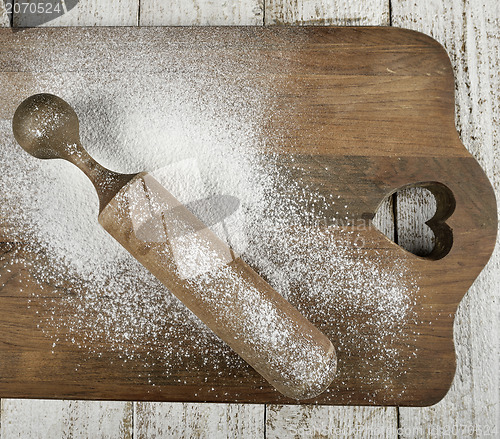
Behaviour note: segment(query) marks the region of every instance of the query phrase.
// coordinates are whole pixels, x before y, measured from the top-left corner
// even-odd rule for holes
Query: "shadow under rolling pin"
[[[97,192],[100,203],[99,222],[110,234],[153,274],[218,336],[281,393],[293,399],[310,399],[323,392],[333,380],[336,372],[336,355],[331,341],[267,283],[197,218],[148,173],[119,174],[102,167],[80,145],[78,118],[71,106],[55,95],[39,94],[26,99],[17,109],[13,119],[13,129],[16,140],[29,154],[42,159],[64,158],[79,167],[91,180]]]

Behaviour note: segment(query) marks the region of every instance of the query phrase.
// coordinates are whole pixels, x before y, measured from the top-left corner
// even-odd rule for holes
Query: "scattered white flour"
[[[97,161],[115,171],[129,173],[151,170],[158,180],[184,204],[212,196],[229,195],[240,201],[237,211],[211,228],[322,331],[331,339],[339,357],[339,379],[346,379],[350,373],[342,368],[342,358],[355,351],[367,371],[373,362],[404,374],[404,358],[394,351],[395,339],[415,316],[413,307],[418,288],[403,262],[386,263],[387,254],[381,249],[379,259],[366,259],[366,249],[358,244],[356,230],[316,225],[334,203],[344,203],[334,194],[328,199],[307,189],[303,182],[293,181],[271,158],[260,153],[267,145],[266,118],[277,111],[273,106],[273,91],[280,79],[273,76],[255,81],[241,75],[232,75],[233,64],[223,58],[201,66],[195,71],[191,68],[124,76],[120,74],[96,77],[95,73],[39,75],[34,92],[56,93],[72,105],[79,116],[82,144]],[[0,218],[5,218],[4,234],[11,240],[26,240],[39,257],[29,265],[36,280],[58,287],[62,298],[33,297],[29,300],[42,304],[38,326],[52,339],[55,352],[61,342],[73,342],[89,356],[99,356],[111,348],[125,361],[140,361],[146,372],[153,364],[162,364],[166,375],[195,357],[216,370],[238,370],[244,363],[98,225],[98,200],[92,184],[74,165],[58,160],[41,161],[28,155],[15,143],[9,121],[0,120],[0,188],[3,198],[0,208]],[[366,383],[386,380],[381,367],[357,378]],[[331,314],[343,314],[342,322],[331,322]],[[312,213],[303,208],[312,202],[318,208]],[[273,133],[274,141],[283,133]],[[351,324],[355,315],[358,325]]]

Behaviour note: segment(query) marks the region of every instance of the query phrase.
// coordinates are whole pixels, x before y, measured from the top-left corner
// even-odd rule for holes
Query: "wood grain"
[[[389,0],[367,0],[352,2],[340,0],[266,0],[265,15],[265,21],[267,25],[281,24],[292,25],[326,25],[349,26],[374,25],[389,25]]]
[[[427,37],[410,31],[374,28],[178,28],[126,30],[127,40],[120,29],[51,30],[33,29],[14,33],[0,31],[0,40],[13,70],[9,82],[18,71],[26,89],[13,89],[3,109],[22,100],[21,95],[31,90],[25,75],[44,64],[48,75],[54,67],[17,50],[22,45],[28,53],[66,59],[58,74],[94,78],[92,73],[105,62],[107,71],[113,71],[113,58],[103,59],[101,51],[112,54],[119,60],[126,56],[136,75],[145,67],[151,75],[166,61],[182,54],[186,62],[198,61],[197,51],[203,51],[206,61],[224,54],[229,58],[235,76],[245,72],[247,80],[258,80],[260,69],[272,60],[288,78],[275,91],[275,104],[283,118],[266,121],[269,133],[287,133],[277,145],[271,136],[262,154],[279,154],[279,164],[298,182],[303,182],[309,190],[324,195],[341,193],[353,221],[372,218],[381,202],[394,191],[417,182],[429,182],[428,187],[441,197],[440,215],[453,229],[453,245],[449,254],[438,261],[413,256],[373,229],[362,232],[367,252],[384,252],[387,264],[408,263],[408,276],[419,278],[419,291],[414,293],[416,319],[375,347],[367,363],[367,353],[349,337],[349,325],[363,325],[367,316],[363,313],[347,322],[339,315],[331,314],[331,320],[318,321],[314,315],[305,315],[349,354],[338,358],[343,365],[329,392],[318,397],[316,403],[347,404],[421,405],[435,403],[446,393],[454,373],[454,352],[452,338],[453,316],[459,301],[490,255],[496,230],[495,200],[489,184],[480,167],[461,145],[454,129],[453,110],[453,81],[447,55],[440,46]],[[53,355],[47,349],[48,341],[35,331],[35,336],[27,341],[30,353],[21,365],[6,361],[2,373],[4,394],[19,396],[51,396],[158,400],[238,402],[292,402],[273,393],[252,370],[241,367],[238,371],[203,369],[203,356],[190,358],[191,368],[182,365],[175,374],[166,377],[161,367],[151,369],[151,378],[157,384],[154,388],[132,372],[141,367],[140,360],[129,361],[126,367],[109,367],[117,361],[113,352],[88,360],[80,370],[77,383],[69,364],[80,363],[82,353],[69,344]],[[12,327],[12,314],[18,314],[16,332],[30,327],[31,316],[19,317],[25,302],[17,300],[13,284],[5,287],[4,311],[8,329]],[[395,355],[390,361],[412,362],[403,378],[400,368],[387,368],[387,358],[376,349],[387,349]],[[33,387],[27,380],[34,359],[41,365],[36,374],[50,374],[51,378]],[[93,58],[75,70],[80,51],[92,54]],[[302,297],[298,294],[289,300],[305,313],[311,307],[297,302]],[[93,52],[86,48],[98,34],[103,42]],[[241,47],[253,47],[251,62],[241,55]],[[39,44],[47,39],[51,41],[51,52],[41,51]],[[199,368],[209,375],[208,383],[200,382]],[[149,59],[150,44],[154,44],[158,58]],[[223,384],[227,386],[223,395],[210,390]],[[374,370],[384,371],[373,381],[368,380]],[[28,347],[15,344],[20,356]],[[79,46],[67,43],[69,38],[78,38]],[[340,209],[331,215],[346,216],[346,210]],[[448,188],[443,192],[434,182],[440,182]],[[452,193],[454,202],[447,200],[443,193]],[[342,228],[329,230],[336,237]],[[18,333],[14,340],[26,340]],[[366,336],[378,337],[377,331]],[[82,31],[87,39],[78,37]],[[371,315],[376,308],[366,310]]]
[[[132,438],[133,403],[125,402],[104,402],[86,401],[2,399],[2,403],[0,437],[37,437],[41,438],[64,437],[86,438],[91,437]],[[80,0],[78,4],[73,10],[46,24],[48,26],[103,26],[138,25],[138,0],[121,0],[117,1],[99,0]],[[16,27],[30,26],[38,23],[39,18],[26,14],[14,14],[13,20]],[[5,19],[0,18],[0,22],[10,25]],[[2,6],[2,0],[0,0],[0,16],[5,17],[1,14]]]
[[[271,405],[268,410],[266,421],[266,439],[277,439],[288,438],[293,439],[343,437],[341,438],[357,438],[392,439],[397,437],[396,408],[392,407],[379,408],[371,407],[331,407]]]
[[[10,399],[2,399],[2,419],[0,433],[1,438],[62,438],[66,437],[83,439],[90,438],[113,438],[128,439],[133,437],[132,414],[132,403],[87,401],[22,400]]]
[[[249,25],[258,26],[263,24],[264,7],[263,0],[245,0],[241,1],[233,0],[222,2],[211,0],[175,0],[167,2],[160,0],[140,0],[140,26],[152,26],[167,25],[171,26],[200,25]]]
[[[10,19],[7,13],[6,6],[7,2],[4,0],[0,0],[0,27],[10,27]]]
[[[394,213],[393,196],[391,195],[384,200],[380,205],[377,210],[375,217],[373,219],[373,225],[391,240],[396,242],[395,239],[395,228]]]
[[[354,25],[358,24],[367,25],[389,25],[389,6],[387,1],[363,1],[359,2],[339,1],[296,1],[266,0],[265,18],[266,24],[297,24],[310,25],[314,24],[327,25]],[[301,426],[307,427],[300,430],[302,437],[314,437],[314,431],[305,433],[308,425],[330,426],[320,432],[326,436],[333,434],[331,426],[342,422],[363,413],[366,408],[344,408],[340,407],[334,412],[326,408],[319,408],[312,413],[308,406],[292,408],[294,416],[281,417],[275,414],[276,407],[272,405],[267,408],[267,420],[274,419],[272,423],[268,422],[267,431],[269,437],[288,437],[282,432],[291,429],[299,430]],[[387,236],[394,240],[394,220],[392,214],[392,197],[389,197],[380,207],[374,220],[374,225]],[[378,412],[371,413],[376,424],[393,426],[397,425],[396,413],[394,410],[387,419]],[[305,423],[304,418],[308,419]]]
[[[420,256],[425,256],[430,255],[435,245],[435,237],[433,232],[426,222],[432,218],[436,212],[436,200],[430,191],[424,188],[418,187],[401,190],[397,194],[396,205],[397,244],[414,254]]]
[[[156,438],[243,438],[265,438],[264,415],[264,405],[232,404],[206,404],[200,403],[196,404],[182,403],[144,403],[138,402],[136,406],[136,410],[134,426],[134,438],[141,439]]]
[[[80,0],[74,8],[50,21],[45,22],[46,13],[39,14],[29,12],[29,8],[25,10],[24,5],[19,13],[14,13],[13,18],[14,27],[54,26],[138,26],[139,6],[138,0]],[[27,0],[19,3],[26,3],[32,4],[44,3],[37,0]]]
[[[494,1],[455,1],[448,3],[417,3],[406,1],[393,2],[393,24],[422,31],[434,37],[445,46],[450,56],[456,79],[456,124],[462,140],[467,148],[478,160],[498,191],[500,182],[499,177],[499,93],[500,87],[498,71],[500,42],[498,33],[500,18],[499,2]],[[500,428],[498,412],[500,406],[498,390],[499,386],[499,362],[497,338],[487,335],[500,333],[500,323],[498,317],[499,254],[497,249],[491,261],[471,288],[459,307],[455,324],[455,341],[457,348],[457,372],[451,391],[438,405],[424,409],[401,409],[401,426],[407,431],[401,437],[415,437],[415,432],[424,432],[426,437],[442,437],[443,433],[458,426],[456,436],[481,437],[497,435]]]
[[[212,437],[232,437],[236,436],[263,437],[264,406],[229,405],[158,403],[153,404],[143,403],[137,403],[136,413],[137,437],[149,437],[169,434],[179,437],[188,437],[201,432],[210,431]],[[159,0],[140,0],[140,26],[169,25],[263,25],[264,7],[263,0],[232,1],[221,3],[208,0],[178,0],[166,2]],[[222,409],[225,413],[226,425],[220,423]],[[217,418],[217,433],[213,432],[213,426]],[[168,429],[168,425],[173,425],[172,429]]]
[[[357,2],[350,2],[345,0],[335,1],[315,0],[317,1],[266,0],[265,17],[266,24],[339,25],[389,25],[389,2],[381,0],[365,0]],[[326,437],[334,435],[333,426],[341,425],[345,422],[349,424],[351,419],[364,418],[367,409],[363,407],[339,407],[334,411],[326,407],[317,407],[314,411],[308,406],[291,407],[288,416],[280,416],[275,405],[266,407],[267,419],[274,422],[267,422],[267,437],[289,437],[284,432],[295,431],[302,437],[317,437],[322,435]],[[384,201],[379,208],[373,222],[375,226],[394,241],[394,225],[392,195]],[[374,425],[392,428],[397,426],[397,414],[395,409],[385,412],[371,411],[370,415]],[[312,424],[321,426],[319,435],[314,429],[308,429]]]

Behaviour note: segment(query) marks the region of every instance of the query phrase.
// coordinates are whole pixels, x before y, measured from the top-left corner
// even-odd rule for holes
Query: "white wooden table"
[[[147,403],[82,401],[1,400],[0,438],[116,437],[125,438],[181,437],[224,438],[244,437],[249,438],[375,437],[388,438],[500,437],[499,370],[500,298],[500,255],[497,247],[494,256],[461,303],[455,322],[455,339],[457,354],[457,371],[451,390],[441,402],[429,408],[329,407],[221,404]],[[51,26],[250,25],[298,24],[331,25],[390,25],[414,29],[432,36],[445,46],[453,64],[456,80],[456,125],[462,141],[483,167],[500,195],[500,2],[496,0],[426,0],[422,1],[390,0],[218,0],[80,0],[75,8],[47,24]],[[431,197],[422,190],[408,190],[387,201],[379,215],[379,223],[390,237],[409,250],[423,251],[433,244],[423,220],[433,208]],[[5,10],[13,0],[0,0],[0,26],[28,26],[34,23],[29,15],[15,14],[10,21]]]

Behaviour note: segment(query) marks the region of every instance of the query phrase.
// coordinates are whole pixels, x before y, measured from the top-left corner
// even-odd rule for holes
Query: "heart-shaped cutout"
[[[373,220],[373,224],[390,239],[406,250],[418,256],[437,260],[447,255],[453,246],[453,234],[451,229],[445,222],[452,214],[456,205],[455,199],[450,189],[446,186],[437,182],[427,182],[414,185],[404,186],[393,193],[381,203]]]

